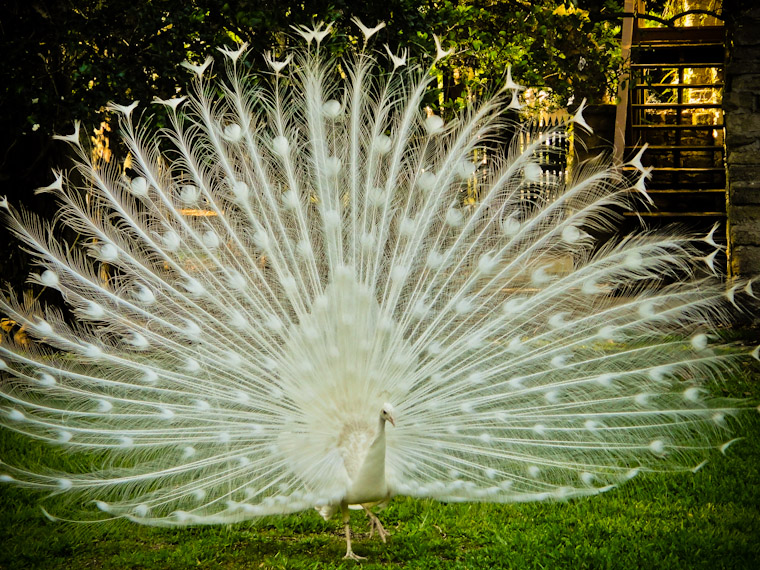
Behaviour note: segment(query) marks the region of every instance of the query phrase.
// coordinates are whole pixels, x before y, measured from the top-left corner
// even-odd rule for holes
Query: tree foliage
[[[89,131],[100,128],[99,144],[107,144],[106,103],[150,102],[155,96],[166,98],[182,93],[191,76],[177,64],[186,59],[200,61],[219,46],[247,40],[255,57],[250,64],[263,66],[261,53],[294,40],[291,26],[308,25],[321,20],[334,22],[334,33],[329,45],[337,54],[359,40],[357,28],[349,21],[353,15],[370,25],[383,20],[388,25],[378,34],[375,46],[389,45],[392,50],[407,46],[413,59],[435,51],[433,33],[439,36],[445,48],[454,48],[455,54],[439,66],[443,97],[430,96],[434,105],[443,103],[445,113],[499,86],[509,64],[517,81],[552,92],[558,105],[583,96],[599,102],[612,85],[618,64],[614,10],[620,9],[616,0],[571,0],[589,6],[587,10],[562,0],[399,0],[359,3],[348,0],[152,0],[10,0],[0,16],[0,48],[5,57],[0,72],[0,195],[25,202],[28,208],[44,209],[31,190],[49,183],[51,166],[65,164],[65,146],[52,143],[51,134],[71,132],[73,120],[80,119]],[[6,278],[13,278],[8,259],[0,259]]]

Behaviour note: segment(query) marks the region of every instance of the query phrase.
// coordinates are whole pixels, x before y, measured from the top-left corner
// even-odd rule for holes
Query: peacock
[[[0,461],[0,481],[78,498],[93,520],[124,519],[157,527],[225,523],[309,510],[343,517],[347,558],[360,559],[352,550],[349,509],[363,509],[382,541],[389,535],[372,509],[398,495],[456,501],[512,502],[556,500],[599,494],[646,472],[694,470],[731,443],[731,424],[745,405],[714,398],[708,388],[744,356],[725,348],[716,332],[753,292],[751,282],[721,282],[716,268],[714,230],[706,236],[681,228],[616,235],[623,212],[647,206],[646,169],[640,152],[624,170],[593,161],[575,168],[568,179],[544,174],[538,157],[557,131],[523,144],[504,144],[504,133],[516,127],[507,110],[520,108],[522,87],[508,74],[500,91],[446,121],[427,107],[431,67],[407,62],[408,52],[371,48],[374,29],[356,20],[363,37],[356,50],[336,60],[322,45],[332,26],[297,27],[300,45],[265,57],[269,70],[254,73],[245,62],[246,45],[221,49],[225,72],[217,79],[211,56],[202,64],[183,63],[194,76],[191,96],[154,101],[165,111],[169,125],[158,133],[133,118],[137,104],[113,105],[131,161],[130,169],[95,161],[79,130],[61,137],[79,158],[71,172],[54,171],[54,182],[38,191],[54,195],[61,206],[53,223],[0,201],[6,224],[36,260],[28,282],[60,293],[59,306],[8,292],[0,300],[0,311],[24,328],[25,336],[7,334],[0,344],[0,421],[2,427],[53,445],[91,454],[87,472],[63,473]],[[569,121],[577,129],[587,128],[582,105]],[[437,40],[436,62],[449,56]]]

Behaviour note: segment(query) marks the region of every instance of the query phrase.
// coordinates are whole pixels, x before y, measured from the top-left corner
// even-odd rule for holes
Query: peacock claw
[[[385,530],[378,517],[370,510],[366,506],[362,506],[370,520],[370,538],[373,538],[374,533],[376,529],[378,534],[384,544],[387,543],[387,537],[391,534]]]
[[[387,542],[387,537],[391,534],[387,531],[386,531],[378,519],[376,517],[373,519],[371,519],[370,528],[370,538],[372,538],[374,534],[375,530],[377,530],[378,535],[384,544]]]
[[[342,558],[345,559],[349,559],[358,561],[361,560],[366,560],[367,558],[356,554],[352,551],[348,551],[344,557]]]

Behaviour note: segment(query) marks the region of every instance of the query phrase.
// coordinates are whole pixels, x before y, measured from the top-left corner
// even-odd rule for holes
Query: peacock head
[[[387,421],[391,423],[395,427],[394,409],[392,405],[388,403],[385,403],[382,408],[380,413],[380,417],[382,421]]]

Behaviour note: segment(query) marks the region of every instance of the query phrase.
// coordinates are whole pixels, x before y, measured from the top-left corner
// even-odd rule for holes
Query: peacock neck
[[[385,454],[386,450],[385,435],[385,420],[380,418],[377,432],[369,448],[359,471],[353,482],[346,498],[346,502],[350,504],[360,504],[374,502],[385,499],[387,495],[387,485],[385,479]]]
[[[376,435],[370,446],[367,456],[365,459],[365,464],[368,460],[376,465],[376,469],[384,475],[385,467],[385,453],[386,449],[385,440],[385,426],[386,422],[382,417],[380,417]]]
[[[380,416],[378,426],[377,433],[373,441],[372,445],[374,445],[380,441],[384,442],[385,434],[385,426],[386,420]]]

